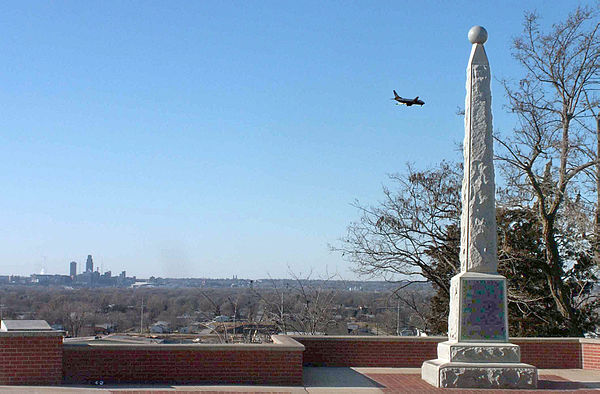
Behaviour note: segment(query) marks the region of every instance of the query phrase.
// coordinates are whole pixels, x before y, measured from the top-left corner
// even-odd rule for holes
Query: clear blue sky
[[[359,217],[351,202],[376,203],[389,173],[402,171],[408,161],[423,167],[443,159],[461,159],[455,147],[464,135],[462,119],[454,113],[464,102],[465,67],[471,47],[465,35],[473,24],[485,25],[490,35],[486,46],[494,77],[518,77],[520,72],[510,55],[510,39],[520,31],[524,10],[537,9],[547,23],[562,20],[576,4],[544,1],[383,1],[379,2],[289,1],[130,1],[2,2],[0,17],[0,105],[2,115],[0,142],[0,274],[67,273],[70,260],[83,264],[87,254],[94,254],[95,262],[115,273],[125,268],[129,275],[184,277],[286,277],[288,266],[296,272],[339,272],[344,278],[354,278],[346,261],[326,248],[344,234],[347,223]],[[509,130],[515,120],[503,113],[504,96],[496,80],[493,85],[495,128]],[[427,104],[421,108],[397,107],[389,99],[394,88],[403,96],[420,96]]]

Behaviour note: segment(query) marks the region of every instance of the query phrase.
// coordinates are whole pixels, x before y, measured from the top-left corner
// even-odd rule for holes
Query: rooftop
[[[48,323],[44,320],[1,320],[0,331],[8,332],[13,331],[52,331],[52,329]]]

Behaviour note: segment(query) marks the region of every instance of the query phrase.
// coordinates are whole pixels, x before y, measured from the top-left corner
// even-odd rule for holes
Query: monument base
[[[449,362],[484,363],[520,363],[520,346],[509,343],[457,342],[447,341],[438,344],[437,350],[438,358]]]
[[[522,363],[495,363],[473,362],[450,362],[446,360],[438,359],[423,362],[422,368],[422,379],[435,387],[444,388],[471,388],[494,389],[532,389],[537,387],[537,369],[530,365]]]
[[[445,388],[495,388],[518,389],[529,389],[537,387],[537,368],[520,362],[520,346],[509,343],[469,342],[459,342],[447,341],[438,344],[438,359],[426,361],[422,364],[422,379],[436,387]]]

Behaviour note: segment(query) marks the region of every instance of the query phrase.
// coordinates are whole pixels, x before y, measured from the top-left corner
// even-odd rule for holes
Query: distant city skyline
[[[472,25],[483,25],[490,34],[485,47],[493,67],[492,100],[495,130],[509,131],[516,120],[505,113],[500,78],[518,78],[523,74],[510,55],[511,38],[520,33],[524,10],[539,10],[544,26],[564,20],[577,4],[568,2],[510,1],[499,4],[493,1],[348,3],[344,2],[141,2],[39,2],[5,4],[0,19],[0,44],[3,49],[0,100],[4,116],[0,144],[0,207],[0,272],[25,276],[33,272],[68,273],[71,260],[82,267],[89,253],[103,270],[123,268],[132,276],[281,278],[313,271],[313,278],[336,272],[346,279],[358,279],[342,256],[328,250],[360,214],[350,203],[377,204],[389,173],[402,172],[409,161],[422,168],[442,160],[462,160],[456,148],[463,138],[463,120],[455,111],[464,105],[465,69],[470,47],[466,34]],[[403,97],[421,96],[424,107],[398,107],[391,101],[393,88]]]

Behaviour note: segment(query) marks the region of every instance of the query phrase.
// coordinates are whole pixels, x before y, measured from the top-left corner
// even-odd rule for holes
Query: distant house
[[[149,331],[150,329],[150,333],[155,333],[160,334],[169,333],[171,332],[170,325],[168,322],[162,321],[158,321],[150,326]]]
[[[231,320],[229,316],[221,315],[220,316],[216,316],[213,320],[216,322],[229,322]]]
[[[417,336],[417,333],[415,329],[409,328],[403,328],[399,333],[400,336]]]
[[[197,333],[201,331],[204,327],[201,328],[201,324],[197,322],[193,322],[186,326],[178,328],[178,332],[182,334],[188,334]]]
[[[372,326],[370,327],[369,322],[355,321],[353,322],[348,322],[347,325],[347,330],[348,334],[353,335],[371,335],[373,334],[371,330]]]
[[[105,323],[103,324],[98,324],[94,326],[94,334],[96,335],[100,334],[107,335],[112,333],[115,332],[115,325],[111,323]]]
[[[194,333],[197,331],[191,326],[186,326],[178,329],[178,332],[182,334],[189,334]]]

